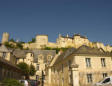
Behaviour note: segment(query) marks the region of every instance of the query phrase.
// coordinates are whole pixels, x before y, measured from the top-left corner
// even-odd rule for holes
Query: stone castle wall
[[[112,47],[109,45],[105,46],[103,43],[97,42],[90,42],[87,37],[83,36],[80,35],[80,34],[76,34],[72,37],[67,36],[69,35],[65,36],[61,36],[60,34],[56,41],[56,43],[49,42],[48,39],[48,35],[37,35],[35,39],[36,39],[36,42],[32,43],[24,43],[23,46],[24,48],[35,49],[41,49],[47,47],[56,48],[60,48],[65,47],[63,48],[72,47],[77,48],[83,45],[86,45],[93,48],[101,48],[105,51],[111,52],[112,51]],[[9,34],[5,32],[4,34],[3,32],[2,43],[8,42],[9,38]]]
[[[67,36],[69,35],[65,36],[61,36],[60,34],[56,41],[56,43],[48,42],[48,36],[46,35],[37,35],[36,38],[36,42],[34,43],[29,44],[27,43],[24,44],[24,48],[28,48],[27,47],[31,49],[40,49],[46,47],[57,48],[66,47],[64,48],[68,47],[72,47],[77,48],[83,45],[85,45],[89,46],[93,48],[101,48],[105,51],[111,52],[112,51],[112,47],[109,45],[105,46],[103,43],[97,42],[90,42],[87,37],[82,36],[78,34],[77,34],[72,37]]]

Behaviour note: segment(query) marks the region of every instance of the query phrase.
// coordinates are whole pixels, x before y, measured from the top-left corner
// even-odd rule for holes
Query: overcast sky
[[[25,42],[29,41],[37,34],[47,34],[49,37],[49,41],[55,42],[56,38],[57,38],[59,33],[65,35],[68,33],[68,34],[72,36],[75,33],[79,33],[85,36],[87,36],[89,40],[93,41],[97,41],[102,42],[106,44],[112,44],[112,0],[0,0],[0,39],[1,41],[2,33],[5,32],[9,32],[10,34],[10,38],[18,39]]]

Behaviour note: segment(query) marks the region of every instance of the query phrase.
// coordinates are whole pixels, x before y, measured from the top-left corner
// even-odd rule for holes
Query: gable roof
[[[71,55],[73,55],[78,56],[76,55],[81,56],[88,56],[86,55],[95,56],[108,56],[106,57],[111,56],[111,53],[107,52],[105,52],[101,47],[100,49],[96,48],[92,48],[85,45],[82,46],[77,49],[73,48],[71,48],[69,49],[64,52],[59,56],[58,57],[54,64],[54,65],[62,61],[66,58]]]
[[[0,52],[10,52],[6,46],[1,44],[0,47]]]
[[[60,62],[61,61],[62,61],[67,57],[73,53],[76,49],[74,48],[70,48],[64,52],[60,55],[59,55],[54,63],[54,65]]]
[[[26,53],[27,53],[31,52],[32,53],[30,50],[24,50],[16,49],[13,51],[13,55],[17,57],[15,58],[25,58],[26,57]]]
[[[44,60],[46,63],[47,59],[47,55],[52,55],[54,57],[56,53],[56,50],[32,50],[32,51],[34,55],[34,62],[37,62],[38,58],[39,55],[43,55],[44,56]]]
[[[83,54],[90,55],[98,55],[107,56],[111,54],[109,52],[105,52],[102,48],[98,49],[99,48],[92,48],[85,45],[82,46],[77,49],[75,50],[77,51],[72,52],[77,55],[79,54],[79,55]]]

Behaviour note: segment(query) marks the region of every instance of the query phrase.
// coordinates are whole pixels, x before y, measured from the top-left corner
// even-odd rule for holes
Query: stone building
[[[48,68],[46,68],[46,81],[45,86],[91,86],[95,83],[99,81],[105,77],[107,76],[111,76],[112,74],[112,56],[109,52],[105,52],[103,49],[93,48],[84,45],[78,48],[71,48],[54,58]]]
[[[32,65],[31,64],[35,66],[36,72],[36,74],[32,77],[29,78],[33,79],[37,79],[35,78],[41,79],[42,77],[42,72],[43,72],[45,76],[45,68],[48,64],[49,66],[49,64],[54,57],[56,53],[56,51],[54,50],[16,50],[12,53],[16,56],[17,60],[17,64],[21,62],[24,62],[28,64],[28,65]]]
[[[8,49],[5,45],[0,44],[0,57],[12,63],[12,64],[16,64],[16,57],[12,54],[13,50],[12,49]]]
[[[21,79],[22,77],[22,72],[16,65],[16,59],[14,55],[12,53],[13,51],[4,46],[5,45],[0,44],[0,81],[6,78],[10,78]]]
[[[14,65],[16,64],[13,64],[10,62],[0,57],[0,81],[7,78],[10,78],[19,79],[17,80],[22,79],[22,71],[16,66]]]
[[[56,43],[49,42],[48,40],[48,36],[46,35],[37,35],[36,38],[36,42],[32,43],[27,43],[23,44],[24,48],[35,49],[41,49],[47,47],[56,48],[60,48],[65,47],[63,48],[71,47],[78,48],[83,45],[90,46],[88,47],[94,48],[92,47],[97,48],[101,48],[105,50],[103,51],[107,51],[111,52],[112,51],[112,47],[110,45],[106,45],[106,47],[103,43],[97,42],[90,42],[87,37],[83,36],[79,35],[81,34],[76,34],[71,37],[67,35],[68,36],[63,36],[59,34],[59,37],[57,38]]]
[[[63,36],[59,34],[59,36],[56,40],[56,43],[50,42],[48,40],[48,35],[37,35],[35,38],[36,41],[32,43],[24,43],[23,45],[24,49],[28,49],[26,48],[34,50],[32,49],[44,49],[45,47],[58,48],[62,48],[62,47],[66,48],[71,47],[78,48],[83,45],[90,46],[88,47],[95,48],[101,48],[105,51],[111,52],[112,51],[112,47],[110,45],[106,45],[106,47],[103,43],[97,42],[92,42],[88,40],[88,38],[79,34],[74,34],[71,38],[69,35],[65,36]],[[2,43],[3,45],[6,41],[7,43],[9,39],[9,34],[5,32],[4,34],[3,32]],[[10,42],[8,43],[11,44],[16,45],[16,43]]]

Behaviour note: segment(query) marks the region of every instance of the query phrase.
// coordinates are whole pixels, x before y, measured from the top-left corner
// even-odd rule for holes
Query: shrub
[[[31,38],[33,39],[27,43],[33,43],[37,40],[35,38]]]
[[[9,44],[9,42],[5,42],[5,46],[9,48],[14,48],[16,47],[12,44]]]
[[[36,71],[34,66],[32,65],[30,65],[29,69],[30,67],[30,72],[28,73],[32,76],[34,76]]]
[[[65,51],[69,48],[71,47],[65,48],[56,48],[46,47],[43,49],[48,50],[56,50],[56,54],[61,50],[64,52]]]
[[[25,86],[18,81],[19,80],[12,79],[5,79],[1,82],[5,85],[3,86]]]

